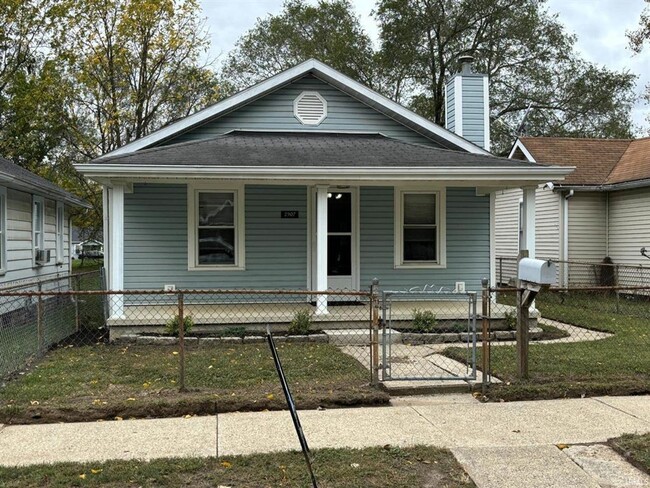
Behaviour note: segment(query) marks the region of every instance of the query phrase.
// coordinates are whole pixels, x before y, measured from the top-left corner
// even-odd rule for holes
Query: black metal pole
[[[267,324],[267,339],[281,384],[292,418],[293,424],[297,434],[305,459],[311,479],[313,488],[319,488],[312,468],[309,448],[301,425],[290,389],[285,376],[281,362],[279,358],[269,326]]]

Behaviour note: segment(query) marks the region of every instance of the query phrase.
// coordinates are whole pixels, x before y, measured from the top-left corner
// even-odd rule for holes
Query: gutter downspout
[[[561,269],[562,273],[562,282],[564,287],[568,287],[569,281],[569,271],[568,267],[569,251],[569,200],[574,194],[574,190],[570,190],[567,194],[561,193],[562,217],[562,251],[561,260],[563,261]]]

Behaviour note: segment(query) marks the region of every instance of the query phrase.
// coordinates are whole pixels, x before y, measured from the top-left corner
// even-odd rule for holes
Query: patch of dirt
[[[194,391],[180,392],[173,390],[167,390],[151,396],[132,399],[120,398],[94,404],[92,398],[77,398],[67,403],[31,405],[26,407],[11,405],[0,408],[0,423],[9,424],[36,424],[66,422],[84,422],[89,421],[140,418],[154,418],[177,417],[187,415],[211,415],[218,413],[241,411],[283,410],[288,409],[283,395],[272,395],[270,399],[257,391],[219,392],[221,393]],[[391,396],[386,392],[368,387],[350,388],[344,390],[300,393],[293,395],[298,409],[337,408],[359,406],[377,406],[388,405]]]

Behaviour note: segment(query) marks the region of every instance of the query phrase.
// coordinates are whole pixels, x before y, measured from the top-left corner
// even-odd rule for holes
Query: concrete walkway
[[[396,398],[390,407],[300,411],[300,417],[311,448],[344,447],[358,448],[388,444],[402,446],[421,444],[450,448],[480,487],[557,486],[593,487],[599,485],[555,446],[559,444],[577,444],[598,443],[622,434],[650,432],[650,397],[610,397],[543,401],[481,404],[467,394]],[[288,411],[270,412],[221,414],[217,417],[201,417],[2,427],[0,431],[0,464],[8,466],[69,461],[95,462],[112,459],[150,459],[164,457],[213,456],[217,453],[221,456],[299,449]]]

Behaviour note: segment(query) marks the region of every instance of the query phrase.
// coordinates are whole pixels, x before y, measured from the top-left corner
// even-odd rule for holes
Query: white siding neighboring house
[[[650,138],[634,140],[522,137],[517,140],[509,157],[538,163],[577,167],[576,171],[564,181],[539,186],[537,190],[536,225],[536,257],[543,258],[593,263],[600,263],[607,255],[616,264],[637,266],[650,265],[650,261],[639,253],[642,247],[650,247]],[[501,257],[516,257],[518,250],[518,227],[520,190],[505,190],[496,195],[496,246],[497,268]],[[583,265],[563,265],[559,266],[558,283],[564,285],[598,283],[598,274]],[[502,282],[506,282],[515,275],[515,262],[502,260]]]
[[[0,158],[0,287],[18,284],[68,274],[70,270],[70,216],[72,207],[88,207],[88,204],[45,179],[30,172],[6,159]]]

